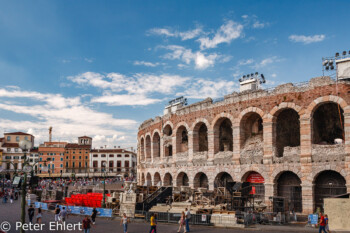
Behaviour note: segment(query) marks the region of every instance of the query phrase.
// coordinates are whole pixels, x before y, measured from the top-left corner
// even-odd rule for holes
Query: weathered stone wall
[[[203,172],[208,179],[209,190],[214,188],[214,181],[218,174],[227,173],[236,181],[242,181],[252,170],[259,173],[265,178],[265,190],[266,200],[268,204],[268,197],[277,194],[277,179],[284,171],[291,171],[301,179],[303,212],[308,213],[313,212],[314,202],[314,181],[320,172],[327,170],[334,170],[343,176],[347,182],[348,192],[350,189],[350,84],[343,82],[337,84],[328,77],[313,78],[308,82],[301,85],[285,84],[277,87],[273,90],[260,90],[255,92],[235,93],[225,96],[223,101],[213,103],[210,98],[200,102],[178,109],[174,114],[170,114],[145,121],[139,128],[138,137],[138,176],[140,183],[150,179],[154,183],[154,175],[158,171],[161,180],[167,183],[171,181],[176,186],[181,180],[179,174],[185,173],[188,177],[189,186],[194,187],[195,177],[199,172]],[[344,137],[345,141],[343,145],[319,145],[313,144],[313,138],[319,130],[313,119],[315,111],[326,103],[333,103],[340,107],[343,117]],[[298,134],[292,137],[293,143],[286,143],[279,147],[282,157],[277,157],[278,127],[278,117],[284,110],[290,110],[295,111],[300,126],[295,130],[296,124],[291,124],[293,133],[288,132],[289,124],[283,124],[282,129],[287,135],[294,135],[297,130]],[[149,134],[152,142],[156,131],[160,136],[160,158],[155,155],[157,148],[151,142],[151,158],[146,159],[146,139]],[[232,135],[224,135],[229,141],[231,151],[225,149],[224,142],[219,138],[224,136],[220,126],[223,121],[228,121],[232,130]],[[199,137],[199,128],[203,123],[207,128],[207,150],[199,151],[200,144],[203,149],[204,137]],[[262,122],[262,128],[248,122],[253,112],[258,120],[260,115]],[[183,146],[182,134],[178,133],[185,128],[188,132],[187,151]],[[172,156],[166,156],[166,148],[172,146]],[[165,135],[164,127],[171,128],[171,135]],[[288,113],[285,117],[289,117]]]

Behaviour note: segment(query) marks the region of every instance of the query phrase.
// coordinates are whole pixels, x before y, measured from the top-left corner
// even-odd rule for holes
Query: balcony
[[[340,162],[345,161],[346,154],[345,151],[345,146],[344,144],[326,145],[321,145],[313,144],[312,147],[312,162]]]

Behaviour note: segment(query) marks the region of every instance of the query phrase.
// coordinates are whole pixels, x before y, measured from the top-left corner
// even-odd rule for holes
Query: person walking
[[[182,227],[184,227],[184,232],[186,233],[186,224],[185,222],[186,216],[184,211],[182,211],[180,220],[179,221],[179,228],[177,232],[180,232]]]
[[[323,233],[321,232],[327,233],[325,229],[326,224],[324,216],[322,212],[320,214],[319,229],[319,233]]]
[[[325,229],[327,233],[331,233],[329,229],[329,221],[327,213],[325,216],[325,222],[326,226],[325,224]]]
[[[127,233],[127,229],[129,220],[124,212],[122,219],[121,218],[121,223],[119,224],[123,225],[123,232],[126,233]]]
[[[185,208],[185,215],[186,219],[185,217],[186,232],[190,232],[189,226],[189,222],[191,217],[190,209],[189,211],[188,208]]]
[[[13,204],[14,196],[13,192],[11,192],[10,197],[10,203]]]
[[[90,217],[86,216],[85,217],[82,222],[82,226],[84,233],[90,233],[91,225],[92,227],[92,221],[88,218]]]
[[[150,227],[151,225],[150,232],[148,233],[155,233],[157,232],[156,227],[156,223],[154,213],[151,214],[150,223]]]
[[[60,215],[59,215],[61,210],[60,209],[59,205],[56,205],[55,212],[54,211],[55,215],[55,220],[56,222],[60,221]]]
[[[29,222],[32,223],[33,223],[33,219],[35,212],[35,210],[31,204],[30,206],[27,211],[28,211]]]
[[[67,215],[66,207],[62,207],[62,209],[59,214],[59,217],[62,223],[65,222]]]
[[[91,220],[92,218],[92,224],[95,224],[95,220],[97,215],[97,211],[95,206],[92,211]]]
[[[41,224],[42,220],[42,212],[41,208],[38,208],[38,212],[36,218],[36,222],[40,224]]]

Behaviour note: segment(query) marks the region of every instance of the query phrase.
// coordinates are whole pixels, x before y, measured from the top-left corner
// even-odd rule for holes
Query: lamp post
[[[104,162],[103,165],[104,181],[103,182],[103,199],[102,208],[106,208],[105,197],[106,197],[105,194],[105,190],[106,174],[106,162]]]
[[[5,172],[3,168],[1,166],[0,168],[0,173],[4,172],[2,175],[2,182],[3,180],[2,189],[4,192],[5,188]]]

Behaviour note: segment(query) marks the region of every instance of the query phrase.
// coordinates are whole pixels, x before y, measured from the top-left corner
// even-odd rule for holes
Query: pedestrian
[[[189,211],[188,208],[185,208],[185,215],[186,219],[185,217],[186,232],[190,232],[189,226],[189,222],[191,217],[190,209]]]
[[[149,233],[156,233],[157,232],[156,229],[156,223],[154,213],[152,213],[151,216],[150,220],[150,224],[151,228]]]
[[[59,219],[60,217],[61,222],[65,222],[67,216],[67,212],[65,207],[62,207],[62,209],[59,214]]]
[[[329,229],[329,221],[327,213],[325,216],[325,224],[326,224],[325,228],[327,233],[331,233]]]
[[[320,212],[320,216],[319,227],[319,233],[322,233],[322,231],[325,233],[327,233],[325,229],[326,224],[324,216],[322,212]]]
[[[92,224],[95,224],[95,220],[97,215],[97,211],[95,206],[92,211],[91,220],[92,218]]]
[[[33,223],[33,219],[35,212],[35,210],[31,204],[30,206],[27,211],[28,211],[29,222],[32,223]]]
[[[14,199],[14,195],[13,192],[11,192],[10,197],[10,203],[12,204]]]
[[[177,232],[180,232],[182,227],[184,227],[184,232],[186,232],[186,224],[185,222],[186,216],[184,211],[182,211],[180,220],[179,221],[179,228]]]
[[[36,222],[40,224],[41,224],[42,220],[42,212],[41,208],[38,208],[38,212],[36,218]]]
[[[56,222],[60,221],[60,214],[59,216],[61,209],[60,211],[59,205],[56,205],[55,212],[54,211],[55,215],[55,220]]]
[[[129,219],[127,217],[125,213],[124,212],[122,219],[121,218],[121,223],[119,224],[123,225],[123,232],[126,233],[127,233],[127,229],[129,221]]]
[[[92,221],[88,218],[90,217],[86,216],[85,217],[82,222],[82,225],[84,233],[90,233],[90,229],[92,224]]]

